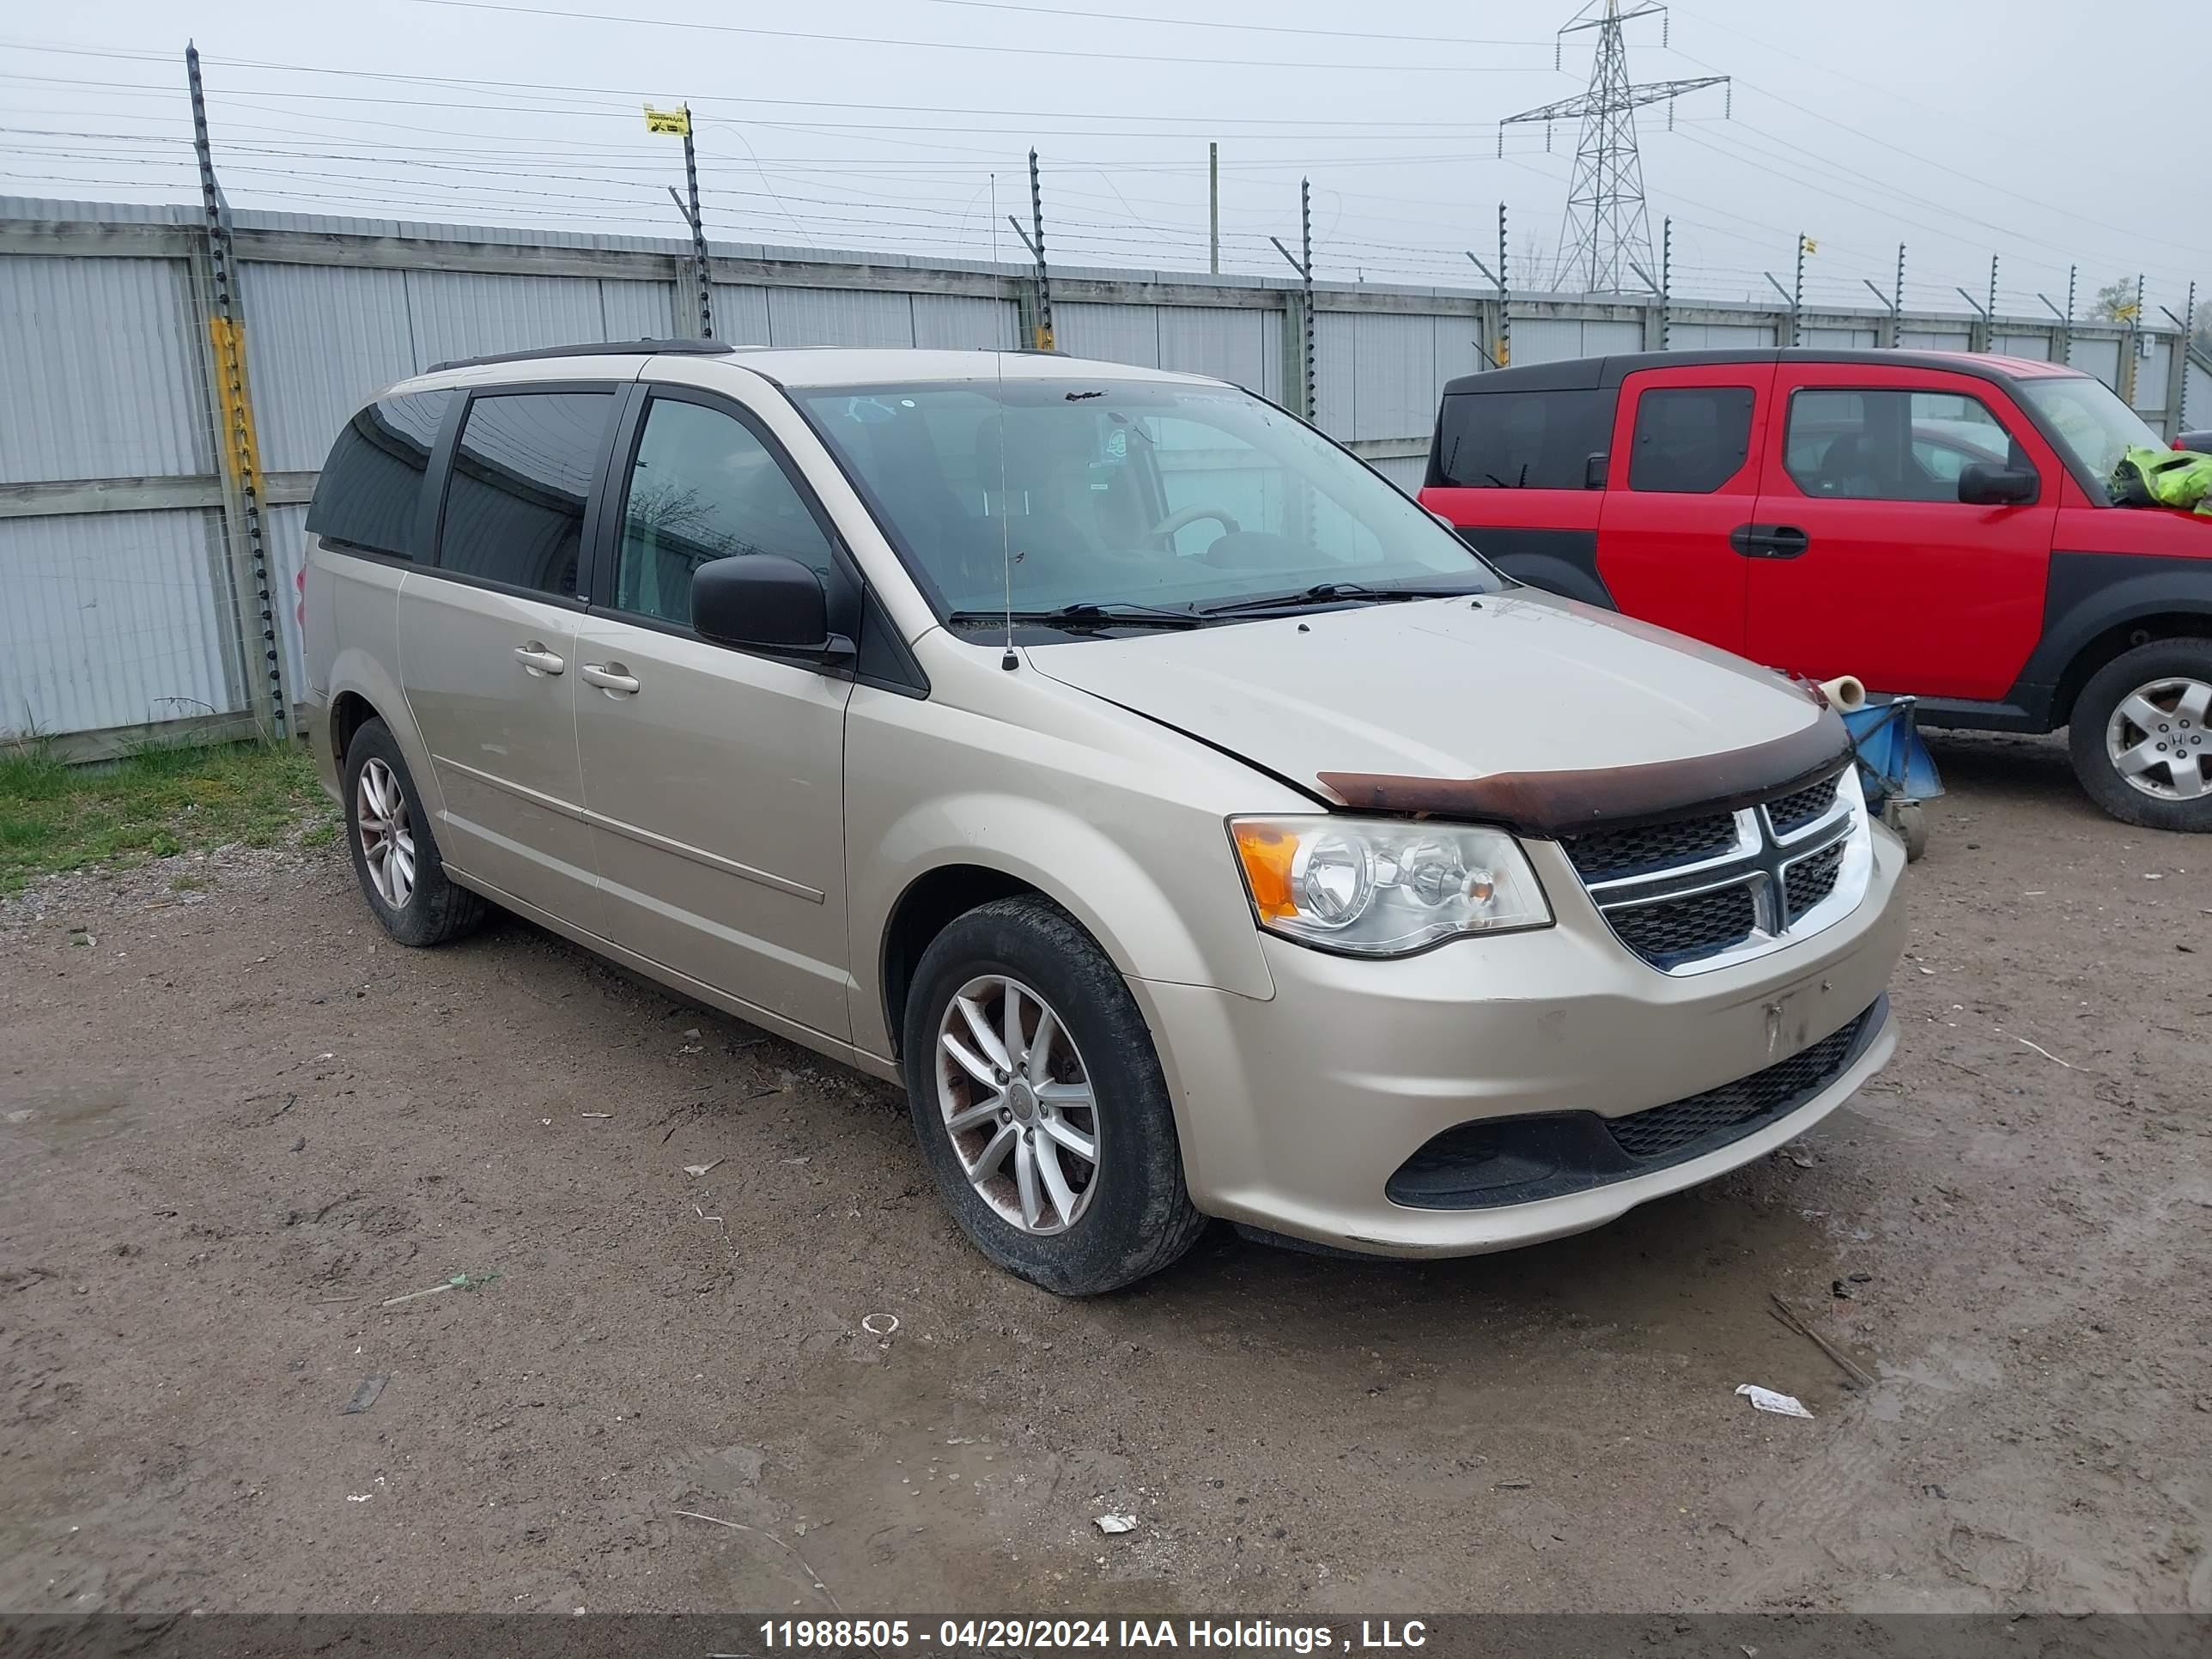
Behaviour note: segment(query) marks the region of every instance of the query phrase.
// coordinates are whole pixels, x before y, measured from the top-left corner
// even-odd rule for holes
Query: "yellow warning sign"
[[[690,116],[687,106],[672,110],[662,110],[647,104],[643,106],[646,124],[649,132],[689,136],[690,132]]]
[[[1819,246],[1816,240],[1808,235],[1802,239],[1802,250],[1808,255],[1816,255],[1819,251]]]

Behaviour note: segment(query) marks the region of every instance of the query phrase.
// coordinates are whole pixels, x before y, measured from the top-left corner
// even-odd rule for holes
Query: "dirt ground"
[[[2052,742],[1964,738],[1937,744],[1951,790],[1909,884],[1914,941],[1894,987],[1903,1043],[1886,1077],[1793,1150],[1571,1242],[1441,1266],[1358,1265],[1275,1251],[1218,1229],[1179,1267],[1127,1294],[1064,1304],[988,1268],[939,1211],[894,1094],[735,1022],[673,1000],[518,921],[428,954],[381,941],[337,848],[226,854],[40,884],[0,917],[0,1609],[735,1609],[1429,1613],[1467,1609],[2212,1609],[2212,1363],[2206,1348],[2212,1209],[2205,1079],[2212,1075],[2212,844],[2122,827],[2085,803]],[[1817,1347],[1768,1314],[1778,1291],[1878,1380],[1854,1394]],[[1811,1422],[1757,1413],[1733,1390],[1749,1381],[1802,1396]],[[370,1376],[390,1379],[367,1411],[341,1411]],[[469,1285],[385,1305],[465,1273]]]

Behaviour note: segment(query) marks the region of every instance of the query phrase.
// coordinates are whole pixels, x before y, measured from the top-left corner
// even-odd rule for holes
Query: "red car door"
[[[1740,539],[1749,574],[1746,654],[1777,667],[1821,678],[1853,673],[1872,690],[1983,701],[2002,700],[2034,647],[2041,629],[2050,554],[2065,475],[2056,455],[1998,384],[1972,375],[1918,368],[1783,362],[1771,392],[1778,434],[1767,447],[1756,520]],[[1971,506],[1958,500],[1960,471],[1978,462],[2033,469],[2040,483],[2032,504]]]
[[[1607,590],[1620,611],[1735,652],[1744,650],[1748,566],[1729,538],[1755,516],[1766,415],[1776,366],[1769,362],[1641,370],[1625,378],[1618,405],[1599,530],[1598,566]]]

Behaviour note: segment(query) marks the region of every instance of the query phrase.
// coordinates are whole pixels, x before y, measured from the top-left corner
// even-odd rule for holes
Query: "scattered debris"
[[[1814,1416],[1796,1398],[1749,1383],[1738,1386],[1735,1393],[1748,1397],[1754,1407],[1762,1412],[1808,1419]]]
[[[374,1493],[347,1494],[346,1501],[352,1504],[366,1503],[373,1498]]]
[[[1495,1482],[1492,1490],[1499,1492],[1522,1491],[1533,1489],[1534,1484],[1533,1480],[1516,1480]]]
[[[901,1322],[896,1316],[886,1313],[876,1313],[864,1316],[860,1322],[861,1328],[869,1334],[882,1338],[888,1338],[900,1328]]]
[[[690,1164],[683,1166],[684,1173],[695,1177],[703,1177],[726,1159],[718,1158],[709,1163],[700,1164]]]
[[[784,1550],[803,1568],[812,1588],[823,1595],[833,1609],[842,1614],[842,1610],[835,1595],[796,1548],[777,1534],[766,1529],[693,1511],[674,1510],[673,1515],[709,1523],[732,1530],[764,1537]]]
[[[341,1414],[358,1414],[365,1413],[375,1403],[389,1380],[388,1375],[374,1375],[364,1378],[342,1409]]]
[[[681,1035],[688,1041],[696,1041],[699,1039],[702,1034],[698,1028],[689,1028]]]
[[[473,1291],[501,1277],[497,1272],[472,1275],[466,1273],[459,1273],[441,1284],[386,1299],[379,1305],[386,1307],[455,1289]]]
[[[811,1162],[811,1155],[801,1155],[781,1160],[787,1165],[804,1165]]]
[[[588,1119],[605,1120],[611,1119],[613,1115],[606,1112],[582,1112],[578,1115],[583,1118]]]
[[[1852,1299],[1854,1293],[1850,1286],[1844,1279],[1839,1278],[1832,1281],[1831,1291],[1832,1297],[1837,1299]]]
[[[1863,1285],[1872,1282],[1875,1276],[1872,1273],[1862,1270],[1850,1272],[1845,1276],[1849,1282],[1855,1285]]]
[[[292,1152],[297,1153],[305,1151],[306,1142],[304,1135],[295,1136],[295,1140],[290,1149]]]
[[[2015,1041],[2067,1069],[2079,1069],[2071,1064],[2027,1039],[2015,1036]]]
[[[299,1096],[295,1093],[288,1093],[285,1103],[275,1111],[266,1121],[272,1123],[290,1110],[296,1103]]]
[[[1778,1295],[1770,1293],[1771,1312],[1783,1325],[1809,1340],[1844,1372],[1848,1385],[1856,1389],[1871,1389],[1875,1380],[1838,1347],[1810,1326],[1794,1307]]]
[[[1815,1168],[1815,1161],[1808,1149],[1801,1142],[1791,1142],[1778,1149],[1778,1155],[1800,1170]]]
[[[1094,1524],[1102,1534],[1111,1535],[1124,1534],[1133,1530],[1137,1523],[1134,1516],[1119,1513],[1109,1513],[1095,1517]]]

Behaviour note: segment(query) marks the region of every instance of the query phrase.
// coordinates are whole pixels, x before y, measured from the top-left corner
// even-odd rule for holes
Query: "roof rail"
[[[602,342],[539,348],[434,363],[428,374],[474,367],[568,357],[605,355],[726,355],[735,349],[728,343],[701,339],[640,339],[625,342]]]

